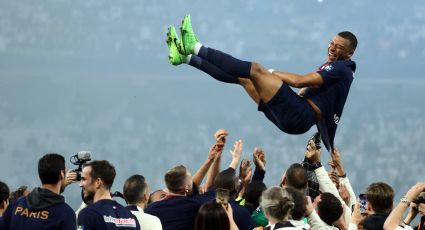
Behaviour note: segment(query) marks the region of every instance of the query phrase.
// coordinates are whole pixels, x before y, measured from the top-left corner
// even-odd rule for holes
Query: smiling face
[[[349,60],[354,52],[350,45],[350,41],[338,35],[336,35],[329,44],[328,47],[328,62],[331,62],[339,60]]]
[[[87,166],[85,167],[84,167],[81,173],[81,177],[80,186],[82,189],[82,193],[83,201],[86,203],[92,201],[93,201],[94,195],[96,190],[94,181],[93,180],[91,177],[91,166]]]

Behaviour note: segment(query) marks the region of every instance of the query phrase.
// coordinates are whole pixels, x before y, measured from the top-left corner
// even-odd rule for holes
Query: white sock
[[[197,42],[194,47],[194,54],[197,55],[199,54],[199,50],[201,49],[202,45],[201,43]]]
[[[190,54],[186,56],[184,60],[185,63],[188,64],[189,64],[190,60],[192,55]]]

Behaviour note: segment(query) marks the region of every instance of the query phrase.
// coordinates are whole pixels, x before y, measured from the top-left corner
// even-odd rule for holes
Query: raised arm
[[[262,149],[258,148],[254,148],[253,155],[253,161],[255,165],[254,176],[253,174],[252,181],[263,181],[264,179],[266,162],[266,158],[265,153]]]
[[[241,181],[241,187],[238,196],[242,198],[244,195],[245,190],[249,183],[251,182],[252,174],[251,162],[247,159],[243,159],[240,166],[239,180]]]
[[[229,167],[234,169],[236,172],[236,169],[239,163],[242,153],[243,145],[242,140],[239,140],[235,142],[233,148],[230,152],[231,154],[232,160],[229,166]]]
[[[308,160],[314,164],[319,165],[320,167],[314,170],[316,174],[319,185],[319,188],[321,192],[327,192],[331,193],[340,200],[341,204],[343,205],[344,211],[344,221],[346,224],[350,223],[351,217],[351,210],[345,203],[341,197],[335,185],[330,178],[324,167],[320,165],[320,150],[316,148],[314,141],[310,140],[307,147],[307,152],[306,150],[305,156]]]
[[[220,169],[221,158],[222,152],[225,146],[226,141],[226,137],[229,135],[228,131],[223,129],[218,129],[214,135],[214,136],[216,143],[216,144],[220,144],[223,145],[223,149],[216,154],[214,158],[214,160],[208,172],[207,181],[205,185],[206,190],[207,190],[213,186],[215,177],[219,173]]]
[[[282,72],[273,70],[272,73],[275,77],[276,76],[284,82],[289,85],[293,87],[299,88],[308,87],[318,87],[322,85],[323,83],[323,79],[319,73],[314,72],[303,75],[296,74],[292,73]]]
[[[331,162],[338,176],[340,185],[348,191],[350,197],[348,202],[347,204],[351,209],[356,203],[356,196],[348,178],[342,161],[340,151],[339,153],[338,149],[334,148],[331,152]]]
[[[199,186],[201,185],[203,179],[207,173],[214,161],[216,155],[222,152],[223,150],[224,145],[220,144],[215,144],[210,147],[210,148],[207,159],[206,160],[201,166],[195,174],[194,173],[193,179],[193,183],[194,183]]]
[[[409,189],[409,190],[406,194],[400,201],[396,207],[392,210],[390,214],[387,218],[384,224],[384,229],[389,230],[393,230],[398,228],[398,227],[402,222],[403,215],[405,211],[409,208],[410,203],[423,191],[425,191],[425,182],[420,182],[415,185]]]

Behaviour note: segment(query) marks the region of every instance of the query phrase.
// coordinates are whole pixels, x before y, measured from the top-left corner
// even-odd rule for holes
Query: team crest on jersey
[[[323,69],[328,72],[332,70],[333,68],[333,66],[332,65],[328,65],[323,68]]]

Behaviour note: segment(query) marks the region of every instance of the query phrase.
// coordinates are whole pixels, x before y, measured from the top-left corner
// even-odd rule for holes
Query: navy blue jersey
[[[164,230],[188,230],[193,229],[195,219],[198,211],[203,201],[198,200],[195,198],[183,196],[169,196],[164,199],[160,201],[155,202],[148,205],[144,212],[158,217],[160,219],[162,226]]]
[[[308,88],[304,96],[310,99],[318,106],[322,113],[322,119],[317,124],[318,129],[321,134],[323,142],[328,150],[332,150],[334,143],[334,139],[337,126],[340,120],[353,78],[353,74],[356,69],[356,65],[354,61],[348,60],[337,61],[323,64],[317,72],[320,74],[323,79],[323,84],[318,88]]]
[[[28,197],[22,197],[15,202],[9,205],[1,221],[4,221],[0,225],[1,229],[11,229],[16,230],[23,229],[55,229],[76,230],[76,220],[75,213],[70,206],[65,203],[62,196],[49,191],[45,189],[36,188]],[[30,200],[35,197],[40,202],[36,205],[32,205]],[[41,194],[48,194],[48,196],[40,195]]]
[[[135,216],[127,209],[115,201],[113,200],[106,199],[104,200],[100,200],[88,206],[80,211],[78,217],[78,229],[88,229],[92,230],[97,229],[124,229],[139,230],[140,228],[139,224]]]

